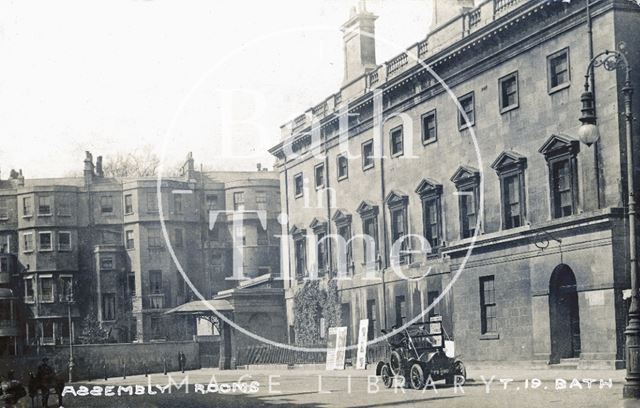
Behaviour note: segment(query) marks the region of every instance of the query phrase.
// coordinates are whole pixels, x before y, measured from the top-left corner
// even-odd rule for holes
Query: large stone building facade
[[[442,314],[444,328],[466,360],[513,360],[555,363],[565,359],[582,366],[622,364],[629,284],[627,227],[624,208],[626,201],[626,158],[621,91],[624,72],[596,70],[594,79],[600,141],[589,148],[577,139],[585,70],[593,54],[627,43],[624,50],[632,66],[640,68],[640,51],[634,38],[640,23],[640,7],[626,0],[574,1],[514,1],[488,0],[471,9],[466,2],[438,1],[441,13],[446,2],[451,19],[439,19],[426,38],[393,59],[375,66],[345,45],[348,73],[360,62],[363,74],[346,78],[340,90],[282,127],[282,141],[271,149],[280,172],[283,210],[288,214],[289,262],[283,262],[284,275],[291,278],[286,294],[290,340],[294,340],[294,295],[309,277],[319,276],[324,282],[338,274],[338,240],[324,238],[329,233],[352,239],[345,252],[347,278],[338,281],[343,322],[349,327],[350,339],[356,339],[359,319],[369,318],[370,333],[434,314]],[[373,17],[362,8],[351,14],[345,40],[371,32]],[[365,249],[375,243],[374,255],[365,259]],[[635,70],[631,79],[640,86],[640,71]],[[405,252],[392,253],[394,243]],[[635,96],[635,117],[640,103]],[[361,234],[373,237],[366,243]]]
[[[12,172],[10,179],[0,180],[0,259],[2,267],[0,282],[6,289],[11,289],[16,311],[11,335],[16,347],[5,347],[7,353],[26,352],[53,345],[68,344],[70,333],[77,339],[82,333],[84,321],[89,314],[96,323],[109,332],[111,342],[190,339],[196,330],[194,318],[166,316],[164,312],[197,297],[180,272],[180,266],[196,290],[210,300],[216,293],[236,287],[243,280],[234,280],[233,253],[241,249],[244,255],[240,273],[247,278],[279,273],[280,268],[279,225],[276,218],[280,210],[278,174],[261,169],[251,172],[196,172],[193,158],[189,155],[179,177],[163,177],[158,191],[158,178],[113,178],[104,176],[101,156],[95,162],[87,151],[82,178],[27,179],[19,172]],[[233,212],[245,214],[242,226],[233,227]]]

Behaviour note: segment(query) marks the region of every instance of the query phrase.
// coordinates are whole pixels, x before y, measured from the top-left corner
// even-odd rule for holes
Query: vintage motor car
[[[389,389],[393,384],[394,380],[400,377],[404,379],[404,384],[416,389],[424,388],[429,378],[433,382],[444,379],[447,384],[463,385],[466,380],[466,369],[462,361],[454,357],[447,356],[444,346],[444,336],[442,330],[442,316],[432,316],[429,323],[416,323],[404,328],[386,339],[391,350],[387,361],[379,361],[376,367],[376,374],[380,376],[385,386]],[[387,330],[382,330],[382,334],[387,334]]]

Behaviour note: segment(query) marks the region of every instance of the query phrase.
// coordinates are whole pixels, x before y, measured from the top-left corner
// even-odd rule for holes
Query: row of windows
[[[39,195],[37,198],[37,216],[49,216],[53,215],[53,195]],[[114,196],[110,195],[100,195],[98,199],[98,203],[101,215],[109,215],[114,213]],[[158,205],[157,192],[146,192],[147,212],[155,213],[159,212]],[[58,211],[58,215],[63,216],[72,216],[70,200],[65,197],[57,202]],[[22,203],[23,217],[29,217],[34,216],[33,197],[22,197]],[[256,208],[259,210],[267,210],[267,193],[263,191],[258,191],[255,195]],[[182,215],[184,202],[183,195],[173,193],[173,213]],[[0,220],[9,220],[9,211],[8,198],[4,197],[0,197]],[[134,213],[133,194],[126,194],[124,197],[124,204],[125,214],[129,215]],[[234,209],[240,211],[244,210],[244,192],[235,192],[233,197],[234,199]],[[208,209],[218,209],[218,195],[208,194],[206,200]]]
[[[548,87],[550,93],[566,88],[569,84],[570,78],[569,71],[569,49],[567,48],[550,55],[547,59]],[[519,107],[519,96],[518,73],[517,71],[500,78],[498,82],[500,112],[504,113]],[[475,105],[475,92],[470,92],[458,98],[461,110],[458,111],[458,126],[461,131],[476,124]],[[421,118],[421,138],[424,145],[437,141],[437,113],[434,109],[423,114]],[[404,153],[404,140],[403,127],[399,126],[390,130],[389,137],[389,145],[391,157],[401,157]],[[361,144],[362,170],[365,171],[374,167],[374,147],[373,140],[368,140]],[[339,154],[336,160],[336,168],[337,180],[340,181],[348,178],[348,158],[343,154]],[[320,163],[314,168],[314,178],[316,190],[325,186],[324,177],[325,177],[324,164]],[[301,172],[294,176],[295,197],[303,196],[303,178]]]
[[[59,301],[67,302],[73,300],[73,278],[69,275],[60,275],[55,283],[52,275],[38,275],[40,276],[25,278],[24,281],[24,301],[27,303],[32,303],[36,301],[43,303],[54,303],[57,293]],[[35,297],[37,285],[37,298]]]
[[[54,240],[53,242],[54,233],[50,231],[37,232],[37,243],[38,245],[37,250],[41,252],[47,252],[52,251],[55,247]],[[71,242],[71,232],[67,231],[59,231],[57,234],[57,247],[58,251],[70,251],[72,247]],[[34,232],[26,232],[22,234],[23,240],[23,252],[32,252],[36,249],[34,241]]]
[[[492,165],[500,178],[501,195],[502,229],[518,228],[526,223],[526,196],[524,171],[526,167],[526,158],[514,152],[503,152]],[[557,150],[545,152],[549,170],[551,213],[553,219],[572,215],[576,213],[578,192],[577,179],[576,150],[571,150],[571,142]],[[482,228],[479,222],[479,174],[477,170],[462,166],[456,172],[451,180],[456,185],[458,198],[460,237],[462,239],[474,236],[478,227]],[[432,251],[444,246],[442,199],[442,185],[425,178],[418,186],[416,192],[420,197],[422,208],[423,236],[428,242]],[[404,254],[409,248],[411,241],[407,237],[409,233],[407,215],[409,197],[393,191],[386,198],[390,219],[390,249],[396,243],[400,242],[399,263],[410,262],[410,254]],[[372,240],[363,239],[363,259],[365,263],[371,259],[371,254],[378,257],[378,207],[364,202],[358,208],[362,221],[362,233]],[[334,217],[338,234],[347,242],[346,255],[338,259],[346,260],[348,268],[353,268],[350,216],[339,215],[343,212],[339,209]],[[315,219],[311,226],[316,237],[316,263],[319,273],[323,272],[328,264],[326,242],[326,228],[319,228]],[[296,274],[299,279],[307,274],[306,265],[306,244],[303,234],[294,235],[296,256]],[[545,145],[556,145],[560,140],[553,136]],[[368,242],[374,243],[374,249],[367,248]],[[339,223],[340,219],[348,222]]]
[[[498,333],[497,314],[497,307],[495,294],[494,275],[479,277],[480,321],[480,333],[484,335]],[[407,323],[409,319],[415,317],[408,309],[405,295],[396,295],[394,301],[395,317],[394,322],[396,327],[400,327]],[[378,311],[376,303],[376,299],[366,299],[366,317],[368,320],[368,340],[372,340],[377,337],[378,323]],[[430,317],[440,315],[441,311],[439,305],[436,300],[440,295],[440,291],[436,290],[429,290],[427,293],[427,305],[431,307],[426,317],[427,322]],[[344,302],[341,306],[343,320],[342,325],[348,327],[352,326],[350,321],[351,315],[350,311],[351,305]],[[321,320],[320,324],[322,328],[324,322]],[[321,328],[321,333],[325,332]]]

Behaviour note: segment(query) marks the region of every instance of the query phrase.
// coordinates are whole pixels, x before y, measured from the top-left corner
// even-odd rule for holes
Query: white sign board
[[[326,370],[334,370],[336,365],[336,351],[337,353],[336,344],[337,336],[335,327],[330,327],[328,330],[327,349],[326,366]]]
[[[345,366],[346,352],[345,347],[346,349],[347,331],[347,327],[338,327],[336,331],[337,338],[336,341],[336,356],[335,369],[340,370],[344,370]]]
[[[330,327],[328,330],[327,353],[326,366],[326,370],[331,370],[344,369],[345,363],[345,352],[347,331],[347,327]]]
[[[366,351],[367,347],[368,333],[369,319],[361,319],[359,325],[358,345],[357,352],[356,369],[360,369],[362,370],[366,368]]]

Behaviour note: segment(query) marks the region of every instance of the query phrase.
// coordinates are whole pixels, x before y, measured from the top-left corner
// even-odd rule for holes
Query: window
[[[370,261],[372,262],[376,262],[378,252],[377,245],[378,240],[377,237],[377,217],[373,216],[371,217],[363,218],[362,222],[363,224],[363,232],[367,237],[371,237],[371,240],[366,239],[363,241],[364,261],[366,262],[368,261],[367,256],[374,256]],[[372,248],[368,248],[368,244],[372,246]]]
[[[303,186],[304,185],[303,178],[303,173],[299,173],[294,176],[294,189],[295,197],[297,198],[302,197],[304,193]]]
[[[391,130],[390,135],[390,148],[392,157],[397,157],[403,155],[403,130],[402,125]]]
[[[151,331],[151,335],[153,339],[158,339],[162,337],[162,321],[161,317],[157,316],[152,316],[150,321]]]
[[[71,208],[72,202],[76,197],[70,194],[62,194],[58,196],[56,206],[57,204],[57,214],[60,216],[64,216],[66,217],[71,216]]]
[[[103,305],[102,310],[102,316],[103,320],[108,321],[115,320],[116,316],[116,301],[115,294],[111,293],[102,293],[102,301]]]
[[[53,288],[53,280],[51,276],[42,276],[39,280],[39,289],[40,289],[39,293],[40,301],[43,302],[49,302],[49,303],[54,301]]]
[[[326,233],[324,231],[316,233],[317,253],[316,252],[317,258],[317,266],[319,275],[324,273],[326,269],[327,265],[327,244]]]
[[[337,179],[340,181],[348,178],[348,158],[344,155],[338,155],[337,158]]]
[[[51,232],[40,232],[38,233],[39,239],[39,251],[51,251],[52,249],[52,241]]]
[[[497,333],[496,310],[494,280],[494,276],[486,276],[480,278],[480,295],[481,317],[481,334],[493,333]]]
[[[524,170],[526,166],[526,158],[512,151],[506,151],[501,153],[491,167],[495,169],[500,179],[501,192],[502,218],[503,229],[515,228],[524,225],[526,212],[525,205]]]
[[[127,283],[128,295],[131,297],[135,297],[136,295],[135,274],[136,273],[132,272],[127,275]]]
[[[324,164],[322,163],[317,165],[314,168],[314,172],[315,188],[318,189],[323,188],[325,184],[324,181]]]
[[[575,213],[575,209],[573,195],[573,178],[570,160],[568,159],[558,160],[551,164],[552,180],[553,208],[553,212],[554,218],[558,218],[571,215]]]
[[[421,196],[422,206],[423,228],[423,234],[432,249],[441,247],[443,244],[443,238],[441,214],[441,205],[442,185],[436,183],[425,178],[419,185],[416,191]]]
[[[33,302],[34,300],[34,289],[33,278],[28,278],[24,279],[24,289],[25,302]]]
[[[148,232],[148,248],[159,248],[163,247],[163,244],[161,232],[159,228],[150,228],[146,231]]]
[[[427,299],[428,305],[429,306],[433,305],[433,307],[429,310],[428,315],[429,318],[433,316],[440,315],[439,306],[439,304],[435,303],[436,300],[440,294],[439,291],[428,291],[427,295]]]
[[[30,233],[24,233],[23,236],[23,252],[29,252],[34,250],[33,237],[33,233],[29,232]]]
[[[60,300],[64,302],[71,302],[73,299],[73,280],[71,276],[60,276],[58,283],[58,290],[60,294]]]
[[[0,272],[4,272],[4,273],[8,272],[8,258],[4,257],[0,257]]]
[[[386,200],[390,215],[390,228],[391,232],[390,236],[391,260],[392,264],[401,264],[410,262],[409,243],[407,236],[408,232],[407,213],[408,197],[401,192],[391,191]]]
[[[218,241],[219,239],[219,228],[216,226],[214,226],[208,229],[208,240],[211,241]]]
[[[158,212],[158,199],[157,192],[155,191],[150,191],[146,193],[147,205],[147,212],[151,212],[153,213]]]
[[[183,212],[183,195],[174,193],[173,195],[173,199],[174,211],[176,214],[182,214]]]
[[[569,49],[565,48],[547,57],[548,83],[548,89],[550,94],[558,90],[565,88],[569,85],[570,81],[569,56]]]
[[[47,216],[52,214],[52,197],[50,196],[39,196],[38,199],[38,215],[43,215]]]
[[[104,214],[109,214],[113,213],[113,197],[109,195],[110,196],[101,196],[100,199],[100,203],[101,213]]]
[[[407,249],[406,228],[406,208],[396,208],[391,211],[391,236],[392,240],[391,245],[398,241],[401,241],[400,253],[393,255],[399,258],[400,263],[404,263],[407,259],[406,254],[402,253]]]
[[[479,225],[479,217],[478,219],[479,209],[478,197],[479,191],[479,171],[473,168],[465,166],[460,166],[451,180],[456,184],[459,203],[460,231],[460,237],[464,239],[474,236]]]
[[[180,248],[182,248],[184,246],[183,237],[183,230],[178,228],[174,230],[174,246]]]
[[[343,238],[346,244],[346,248],[342,248],[338,247],[339,252],[340,251],[344,250],[345,252],[342,257],[346,263],[346,270],[352,269],[352,253],[351,230],[351,224],[343,224],[338,226],[337,227],[337,232],[339,236]]]
[[[551,196],[551,217],[558,218],[576,214],[578,209],[578,188],[577,165],[577,155],[580,149],[579,145],[579,141],[563,135],[552,135],[538,151],[545,155],[549,170],[549,181]]]
[[[71,249],[71,233],[66,231],[62,231],[58,232],[58,250],[61,251],[70,251]]]
[[[244,192],[234,192],[233,195],[234,210],[237,211],[244,211],[245,207],[245,199]]]
[[[477,218],[478,206],[476,194],[476,186],[468,186],[459,189],[459,197],[461,224],[461,238],[469,238],[475,234],[478,219]]]
[[[518,76],[517,71],[499,79],[499,96],[500,112],[504,113],[510,110],[517,108],[519,103],[518,90]]]
[[[8,213],[8,202],[7,198],[3,197],[0,197],[0,220],[6,220],[9,218]]]
[[[465,113],[468,119],[468,123],[465,119],[461,111],[458,109],[458,125],[460,130],[466,129],[468,127],[475,125],[475,117],[474,98],[474,94],[475,93],[471,92],[463,96],[458,99],[463,112]]]
[[[133,212],[133,199],[131,194],[128,194],[124,196],[125,206],[125,214],[132,214]]]
[[[373,157],[374,153],[373,144],[373,140],[369,140],[362,144],[362,165],[363,171],[374,167],[374,159]]]
[[[32,199],[31,197],[24,197],[23,200],[23,216],[25,217],[32,216],[32,212],[33,208]]]
[[[114,260],[113,256],[108,255],[104,255],[100,257],[100,270],[104,270],[109,271],[114,269]]]
[[[423,226],[425,239],[429,242],[431,248],[436,248],[440,247],[442,243],[440,221],[440,196],[432,196],[423,200],[423,220],[424,224]]]
[[[46,320],[42,321],[42,344],[51,345],[55,344],[54,329],[54,322],[51,320]]]
[[[434,109],[422,115],[422,140],[423,144],[426,144],[434,142],[437,140],[437,131],[436,110]]]
[[[305,276],[306,272],[306,246],[305,248],[306,243],[304,238],[300,237],[295,240],[295,271],[297,279],[301,279]]]
[[[399,327],[403,325],[406,321],[407,317],[406,312],[406,303],[404,294],[399,296],[396,296],[395,301],[396,322],[396,326]]]
[[[129,230],[125,232],[125,239],[126,237],[125,245],[126,249],[133,249],[135,248],[134,241],[134,232],[131,230]]]
[[[184,297],[185,293],[185,281],[180,271],[176,271],[176,279],[177,285],[176,292],[177,296],[182,297]]]
[[[163,293],[162,288],[163,287],[162,282],[162,271],[158,270],[151,270],[150,272],[149,270],[150,288],[150,292],[153,294],[159,294]]]
[[[367,309],[366,310],[368,322],[368,327],[367,340],[373,340],[375,337],[375,333],[377,317],[376,306],[376,299],[368,299],[366,305]]]
[[[218,195],[211,194],[207,194],[209,195],[206,195],[206,201],[207,207],[209,210],[213,210],[218,208]]]
[[[357,210],[362,220],[362,232],[365,237],[363,240],[363,260],[366,268],[372,268],[377,261],[378,251],[378,207],[367,201],[363,201],[358,207]]]
[[[266,229],[264,229],[261,225],[257,225],[257,245],[268,245],[269,241],[268,237],[268,233]]]
[[[505,229],[513,228],[521,226],[523,223],[523,214],[522,210],[523,206],[521,202],[521,192],[522,190],[520,177],[519,173],[514,175],[506,176],[503,180],[503,203],[504,221]]]
[[[256,206],[257,210],[267,211],[267,193],[265,192],[259,191],[257,192],[256,193]]]

